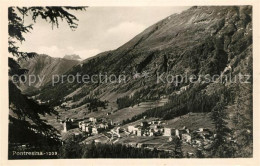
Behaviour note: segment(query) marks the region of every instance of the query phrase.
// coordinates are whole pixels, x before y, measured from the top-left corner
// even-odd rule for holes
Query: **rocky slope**
[[[105,78],[96,82],[82,83],[71,83],[67,81],[54,85],[48,84],[38,93],[41,100],[49,100],[52,106],[68,104],[70,108],[70,116],[99,116],[107,110],[97,110],[93,113],[87,106],[88,98],[96,98],[108,102],[108,108],[117,112],[104,118],[132,122],[144,117],[155,117],[170,120],[189,113],[216,113],[216,110],[226,112],[225,121],[231,130],[227,135],[236,141],[238,152],[235,156],[239,157],[252,156],[252,127],[253,123],[252,90],[253,59],[252,52],[252,6],[223,6],[203,7],[193,7],[179,14],[174,14],[151,26],[122,46],[115,50],[102,53],[70,69],[67,74],[95,75],[100,73],[108,75],[113,74],[117,76],[124,74],[128,78],[126,82],[112,82],[104,83]],[[140,110],[139,103],[153,101],[155,104],[167,98],[167,103],[163,106],[154,107],[150,105],[150,110]],[[171,76],[177,75],[188,76],[194,75],[198,78],[175,84],[182,79],[178,77],[172,81]],[[242,82],[237,80],[240,74],[250,76],[245,78]],[[219,117],[215,116],[211,121],[216,124]],[[166,82],[158,81],[157,77],[162,74],[160,78]],[[213,75],[221,75],[217,78],[212,78]],[[207,74],[212,79],[207,81]],[[193,119],[186,119],[187,123]]]
[[[104,52],[89,60],[84,61],[82,65],[75,66],[69,73],[76,75],[76,73],[91,75],[101,73],[113,74],[118,75],[124,73],[130,79],[127,83],[101,84],[75,84],[65,83],[52,87],[47,86],[42,93],[42,97],[46,96],[50,91],[53,92],[53,100],[62,99],[67,96],[71,96],[81,93],[88,95],[94,95],[105,100],[115,101],[120,96],[133,94],[137,90],[150,88],[146,96],[153,97],[157,97],[164,94],[171,93],[188,84],[182,84],[176,87],[171,83],[157,83],[157,73],[165,73],[176,75],[183,74],[192,75],[219,74],[224,71],[226,67],[231,66],[232,69],[239,68],[239,64],[241,60],[245,60],[245,63],[249,61],[251,57],[252,34],[251,7],[247,6],[240,7],[193,7],[179,14],[174,14],[155,24],[148,28],[128,42],[114,51]],[[141,77],[137,79],[132,79],[134,74],[148,72],[150,77],[146,78]]]
[[[27,75],[34,75],[37,77],[36,81],[29,86],[29,83],[27,82],[23,85],[19,85],[23,88],[21,89],[39,88],[45,85],[50,81],[51,81],[53,75],[59,75],[64,73],[74,66],[80,62],[75,60],[70,60],[62,58],[54,58],[47,55],[39,55],[31,59],[27,60],[21,59],[23,60],[19,60],[19,63],[21,67],[28,70]],[[41,82],[39,79],[40,77],[42,80]]]

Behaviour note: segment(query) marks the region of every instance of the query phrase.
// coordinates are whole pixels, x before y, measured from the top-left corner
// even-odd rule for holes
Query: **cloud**
[[[45,21],[40,19],[33,27],[32,33],[23,34],[26,40],[20,45],[18,44],[20,51],[35,52],[49,55],[55,57],[62,57],[67,54],[78,54],[83,59],[93,56],[101,52],[116,49],[130,40],[135,36],[141,32],[147,27],[172,14],[186,9],[190,7],[90,7],[85,12],[79,11],[74,13],[79,20],[79,25],[76,31],[71,31],[66,22],[61,23],[60,27],[58,28],[51,29],[51,25]],[[32,20],[28,16],[27,20]],[[31,23],[29,22],[25,24]]]
[[[71,45],[68,46],[61,44],[62,40],[55,44],[50,42],[48,43],[42,42],[40,46],[34,45],[36,46],[30,47],[25,47],[24,51],[31,51],[36,52],[40,54],[46,54],[52,57],[57,57],[61,58],[65,56],[66,55],[76,54],[80,56],[82,60],[96,55],[104,51],[115,49],[124,44],[130,40],[136,35],[138,34],[146,28],[146,26],[142,24],[135,22],[126,21],[117,24],[114,26],[107,29],[102,32],[96,34],[90,41],[90,39],[86,39],[84,40],[89,40],[88,43],[85,43],[85,47],[82,46],[83,43],[79,41],[79,43],[72,42]],[[36,39],[32,40],[36,41]]]

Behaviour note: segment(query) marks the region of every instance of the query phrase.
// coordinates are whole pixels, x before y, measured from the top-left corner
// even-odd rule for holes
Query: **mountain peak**
[[[63,57],[64,59],[73,60],[81,60],[81,57],[79,55],[73,54],[71,55],[66,55]]]

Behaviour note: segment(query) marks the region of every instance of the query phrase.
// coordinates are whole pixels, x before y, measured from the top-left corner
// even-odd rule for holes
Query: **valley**
[[[102,146],[109,148],[114,147],[127,148],[141,152],[147,149],[147,154],[153,154],[176,158],[247,157],[252,157],[253,103],[252,98],[252,76],[248,83],[233,81],[240,75],[253,75],[252,35],[252,6],[194,6],[180,13],[171,15],[149,27],[115,50],[104,52],[83,61],[74,61],[72,56],[67,56],[68,59],[61,59],[47,60],[52,58],[45,55],[27,62],[23,62],[23,67],[28,69],[30,74],[48,75],[43,84],[36,83],[29,94],[21,85],[20,89],[39,105],[51,108],[53,112],[41,114],[40,118],[55,129],[65,151],[73,146],[85,149]],[[95,76],[101,73],[105,73],[110,76],[116,77],[123,75],[128,78],[126,82],[103,82],[106,78],[93,82],[72,82],[67,78],[82,75]],[[52,83],[50,78],[54,74],[64,76],[65,81]],[[158,75],[160,75],[162,81],[158,81]]]

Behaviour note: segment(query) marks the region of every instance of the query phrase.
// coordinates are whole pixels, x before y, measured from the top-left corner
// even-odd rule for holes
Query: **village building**
[[[190,135],[186,133],[187,134],[182,134],[182,141],[184,142],[191,143],[191,135]]]
[[[174,133],[175,129],[171,128],[164,128],[164,136],[172,136]]]
[[[81,130],[84,131],[86,130],[86,127],[84,122],[81,126]]]
[[[80,133],[74,133],[73,138],[74,140],[80,138],[81,134],[80,136]]]
[[[89,120],[90,121],[95,123],[96,121],[97,123],[97,119],[93,117],[90,117]]]
[[[129,142],[127,145],[130,147],[136,147],[137,145],[137,143],[135,142]]]
[[[130,133],[138,130],[138,128],[134,126],[128,126],[127,130],[129,131],[127,132],[131,132]]]
[[[86,132],[88,133],[92,133],[92,127],[90,126],[86,126],[85,129]]]
[[[200,136],[200,137],[204,139],[208,139],[212,138],[213,134],[209,129],[201,128],[200,128],[196,131],[195,132],[196,134]]]
[[[138,143],[137,146],[137,148],[141,148],[145,146],[144,145],[143,143]]]
[[[148,126],[148,122],[147,121],[143,121],[143,123],[142,121],[140,125],[143,127],[144,127]]]
[[[70,129],[71,129],[71,122],[67,121],[66,120],[63,124],[63,129],[64,127],[63,131],[66,132]]]
[[[204,129],[203,128],[199,128],[197,132],[203,132]]]
[[[182,134],[189,133],[189,129],[188,131],[185,127],[181,129],[177,129],[175,130],[175,134],[180,140],[182,135]]]
[[[158,129],[159,126],[156,124],[152,124],[151,126],[150,124],[150,129]]]
[[[135,127],[133,126],[128,126],[127,129],[127,131],[131,133],[131,131],[132,133]]]
[[[92,133],[94,134],[98,134],[99,133],[98,128],[94,127],[92,129]]]
[[[105,124],[101,123],[100,125],[99,123],[99,128],[105,128]]]
[[[83,127],[82,126],[82,123],[84,122],[81,121],[79,122],[78,123],[79,128]]]
[[[144,132],[142,129],[138,129],[137,132],[137,136],[143,136]]]

